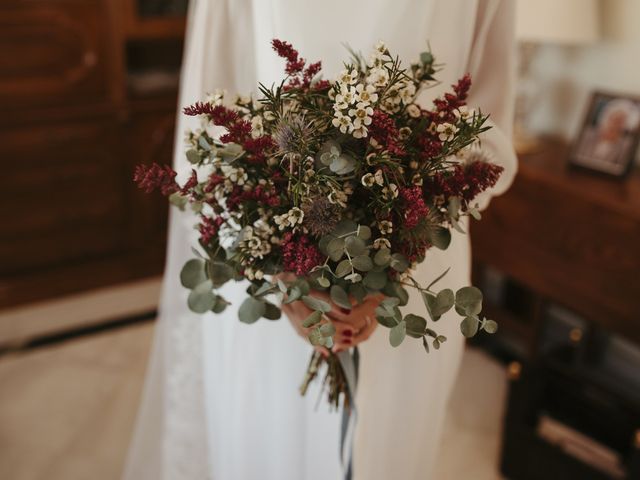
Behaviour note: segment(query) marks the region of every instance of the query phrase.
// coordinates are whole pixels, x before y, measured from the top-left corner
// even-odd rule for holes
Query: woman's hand
[[[375,296],[367,297],[361,305],[356,305],[350,310],[340,308],[333,304],[325,292],[313,291],[311,295],[330,304],[333,308],[327,315],[335,327],[334,343],[333,352],[337,353],[356,345],[368,339],[378,325],[375,319],[375,310],[383,296]],[[300,301],[296,301],[291,304],[282,304],[282,310],[287,315],[298,334],[307,339],[310,329],[302,326],[303,322],[313,311]],[[325,354],[329,352],[323,347],[316,348]]]

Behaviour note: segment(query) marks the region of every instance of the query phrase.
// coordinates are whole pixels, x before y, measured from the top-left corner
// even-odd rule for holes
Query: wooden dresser
[[[543,304],[556,303],[579,314],[587,320],[640,344],[640,172],[636,169],[627,179],[617,180],[567,167],[568,147],[557,143],[546,143],[538,153],[521,157],[518,175],[513,186],[504,196],[494,199],[480,222],[473,223],[471,232],[476,280],[481,277],[484,269],[491,268],[518,282],[529,294],[530,307],[520,319],[500,308],[487,306],[500,322],[502,331],[520,339],[531,353],[534,349]]]
[[[185,16],[140,17],[133,0],[3,0],[0,5],[0,163],[0,308],[158,275],[163,269],[167,207],[164,199],[139,192],[132,181],[133,167],[140,162],[170,162],[172,156],[178,80]]]

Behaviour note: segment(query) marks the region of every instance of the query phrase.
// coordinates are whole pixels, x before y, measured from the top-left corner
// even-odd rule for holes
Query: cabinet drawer
[[[95,105],[109,101],[114,95],[115,84],[116,55],[119,51],[119,45],[113,41],[114,30],[107,0],[3,0],[0,10],[0,111],[21,111],[34,108],[71,106],[83,104]]]

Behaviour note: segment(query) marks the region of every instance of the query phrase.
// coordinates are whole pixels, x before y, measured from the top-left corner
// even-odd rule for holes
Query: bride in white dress
[[[338,480],[343,474],[338,455],[340,414],[330,412],[322,401],[316,409],[318,391],[313,389],[302,398],[297,391],[312,348],[301,339],[286,320],[245,325],[236,320],[237,301],[222,316],[191,314],[186,307],[186,292],[178,283],[180,267],[192,255],[190,246],[195,243],[194,219],[175,211],[171,213],[168,257],[162,301],[144,394],[124,476],[126,480]],[[439,77],[443,84],[429,92],[433,98],[468,71],[474,80],[468,104],[490,114],[493,127],[484,137],[483,148],[506,170],[492,194],[505,192],[517,169],[511,143],[513,84],[513,0],[198,0],[192,0],[183,69],[180,106],[191,104],[219,87],[232,93],[254,91],[258,82],[269,84],[280,79],[284,63],[271,51],[270,40],[275,37],[291,42],[307,60],[322,60],[325,78],[334,78],[347,54],[341,43],[367,53],[380,38],[408,64],[430,45],[439,62],[446,64]],[[439,351],[426,355],[420,343],[406,342],[394,350],[388,345],[386,329],[379,329],[360,347],[360,376],[357,395],[358,420],[354,443],[354,476],[355,480],[427,479],[436,460],[447,401],[459,366],[464,343],[457,319],[444,317],[438,327],[448,340]],[[470,284],[470,252],[468,236],[455,233],[448,251],[431,251],[415,275],[427,283],[451,265],[441,288]],[[190,168],[183,155],[183,132],[194,120],[180,115],[177,128],[175,166],[183,174]],[[244,291],[243,285],[227,285],[224,296],[232,301]],[[418,296],[412,296],[406,310],[424,309]]]

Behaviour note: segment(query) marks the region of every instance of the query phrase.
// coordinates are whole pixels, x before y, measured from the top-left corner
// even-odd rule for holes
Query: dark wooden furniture
[[[547,143],[538,153],[522,157],[518,174],[512,187],[504,196],[494,199],[480,222],[471,225],[475,278],[480,281],[484,268],[496,269],[523,287],[529,294],[527,311],[518,317],[495,305],[487,305],[489,310],[499,321],[501,330],[522,342],[528,354],[534,353],[536,337],[546,302],[557,303],[608,329],[640,343],[640,173],[636,170],[623,182],[567,168],[568,147],[558,143]]]
[[[0,308],[160,274],[163,267],[167,208],[164,199],[139,192],[132,182],[133,167],[139,162],[171,162],[177,97],[177,85],[185,17],[140,18],[134,0],[4,0],[0,5],[0,219]]]
[[[568,147],[558,143],[548,143],[538,153],[521,157],[519,173],[511,190],[493,201],[480,222],[472,225],[475,283],[487,289],[486,311],[499,322],[500,330],[494,339],[480,341],[491,348],[519,361],[509,366],[511,380],[504,429],[502,472],[511,480],[566,479],[603,480],[611,478],[636,479],[640,473],[640,380],[637,375],[640,364],[640,174],[637,170],[622,182],[567,167]],[[615,458],[617,473],[605,473],[605,467],[592,465],[567,447],[576,437],[567,428],[589,439],[591,452],[607,452],[608,458]],[[548,440],[539,430],[548,418],[560,425],[565,437],[558,443]]]

